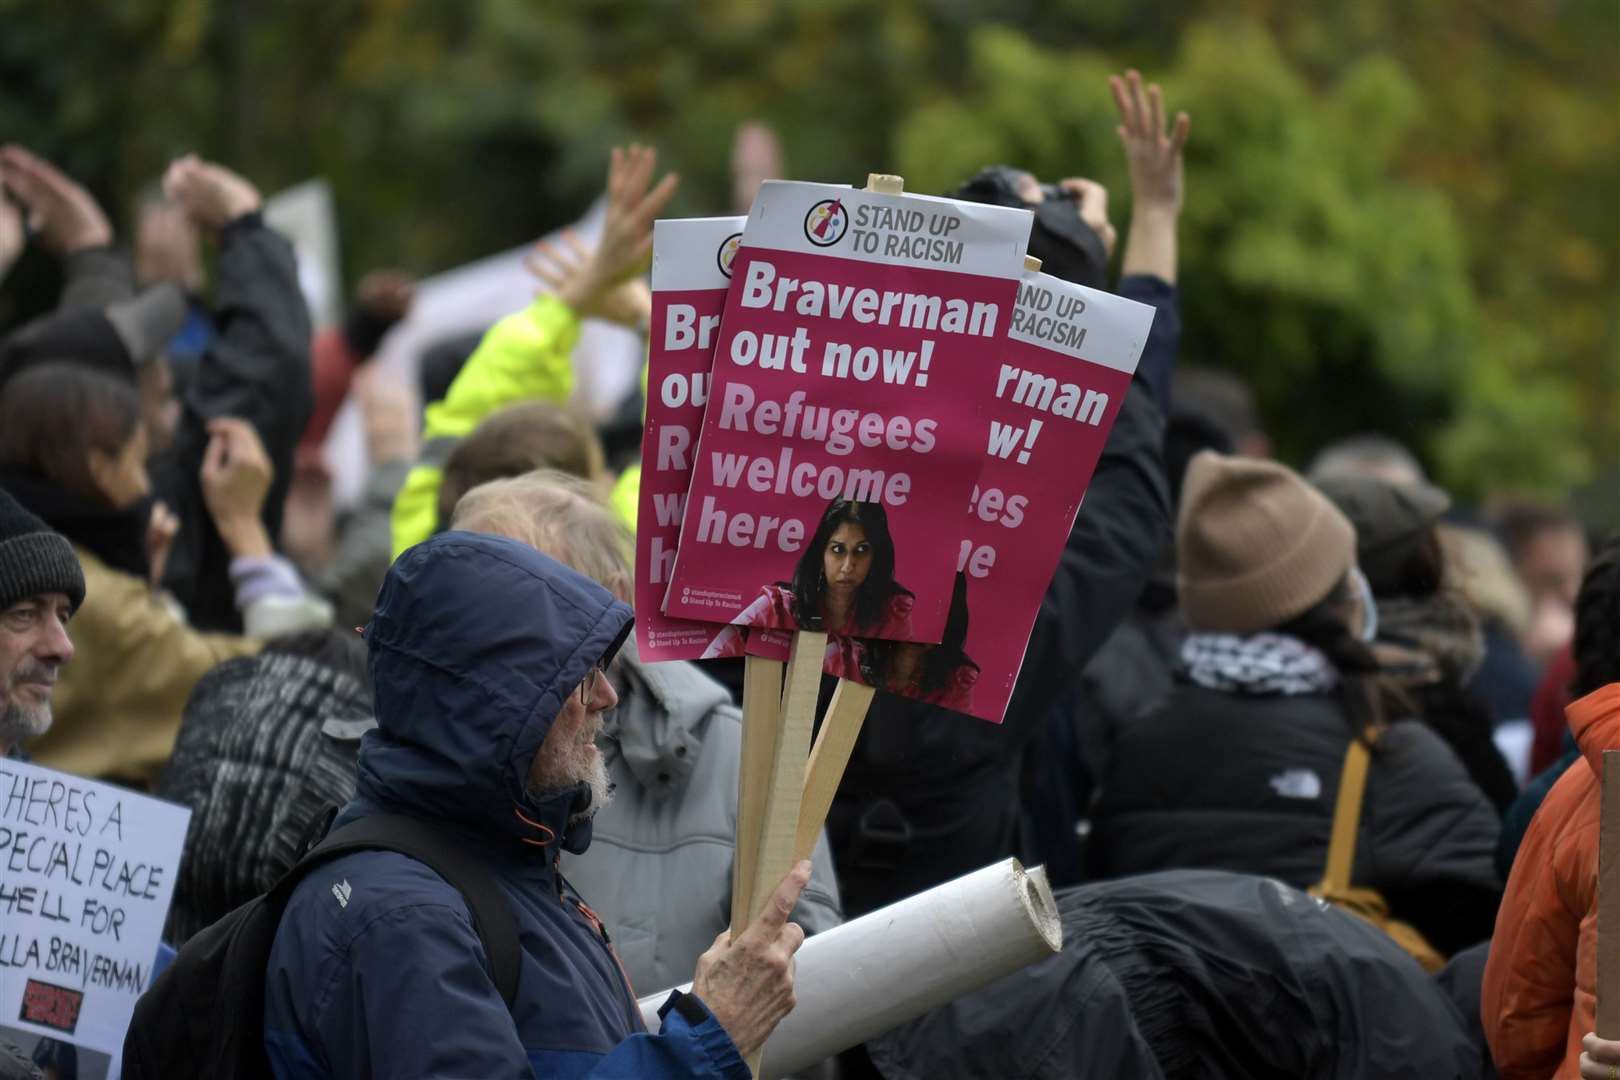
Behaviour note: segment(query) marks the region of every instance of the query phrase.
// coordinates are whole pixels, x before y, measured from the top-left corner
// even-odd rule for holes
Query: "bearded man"
[[[591,840],[591,816],[608,794],[595,736],[618,695],[602,671],[630,632],[631,610],[595,582],[511,538],[450,531],[408,550],[390,569],[366,633],[378,728],[366,734],[359,757],[357,795],[336,824],[382,813],[416,816],[442,828],[488,867],[511,906],[522,952],[516,996],[509,1010],[486,968],[483,946],[461,893],[427,866],[395,851],[364,851],[335,859],[304,879],[291,895],[272,949],[266,980],[265,1044],[275,1075],[284,1078],[390,1076],[565,1077],[749,1077],[745,1061],[793,1005],[791,959],[804,934],[788,917],[809,875],[808,861],[795,866],[747,932],[720,940],[698,960],[692,993],[670,995],[658,1036],[649,1034],[602,923],[559,873],[561,851],[582,852]]]
[[[70,542],[0,489],[0,758],[20,756],[23,741],[43,734],[51,726],[51,693],[61,666],[71,660],[75,652],[67,631],[68,620],[85,598],[85,580]]]

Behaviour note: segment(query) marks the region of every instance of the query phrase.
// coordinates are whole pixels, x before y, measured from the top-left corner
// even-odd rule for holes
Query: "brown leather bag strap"
[[[1350,888],[1360,820],[1370,759],[1370,743],[1375,743],[1380,732],[1369,730],[1367,743],[1353,737],[1346,752],[1336,802],[1324,877],[1319,888],[1325,895],[1341,894]]]

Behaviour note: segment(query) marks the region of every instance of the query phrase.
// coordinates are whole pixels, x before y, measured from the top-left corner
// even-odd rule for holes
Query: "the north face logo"
[[[1279,796],[1286,798],[1307,799],[1315,799],[1320,796],[1322,789],[1321,779],[1313,770],[1298,768],[1286,770],[1270,778],[1269,783]]]
[[[331,886],[331,891],[341,906],[346,908],[349,898],[352,893],[352,889],[346,879],[341,882]]]

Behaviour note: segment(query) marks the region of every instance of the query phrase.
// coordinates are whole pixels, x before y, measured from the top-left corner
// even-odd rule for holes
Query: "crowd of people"
[[[678,185],[642,146],[612,153],[597,240],[539,245],[536,300],[477,334],[432,343],[412,388],[371,359],[413,306],[413,282],[391,270],[365,275],[342,325],[313,327],[291,245],[265,222],[258,188],[223,164],[182,157],[142,196],[125,237],[81,184],[23,146],[0,146],[0,280],[29,245],[60,263],[58,307],[0,335],[0,755],[153,793],[193,812],[164,937],[183,967],[215,928],[267,892],[282,905],[262,974],[262,1016],[247,1017],[273,1076],[738,1077],[795,1002],[793,953],[811,935],[1010,856],[1045,865],[1066,931],[1062,953],[821,1062],[817,1077],[1620,1077],[1620,1047],[1595,1031],[1599,791],[1604,750],[1620,748],[1620,536],[1591,534],[1567,507],[1507,497],[1457,504],[1390,433],[1344,438],[1296,468],[1272,458],[1263,417],[1240,378],[1185,361],[1176,259],[1190,121],[1133,71],[1110,81],[1131,188],[1118,277],[1106,189],[993,164],[946,195],[1035,211],[1029,250],[1049,274],[1153,305],[1153,328],[1039,612],[1004,724],[961,715],[962,628],[933,652],[902,645],[848,658],[877,694],[812,857],[783,878],[744,932],[729,932],[741,746],[741,660],[644,663],[630,634],[637,482],[632,398],[605,431],[575,407],[576,342],[588,318],[647,332],[652,227]],[[833,625],[903,620],[902,588],[866,612],[835,573],[811,602],[803,577],[825,566],[882,563],[886,525],[836,502],[806,549],[806,573],[766,589],[755,623],[792,599]],[[513,942],[493,936],[464,885],[403,849],[338,850],[320,875],[271,892],[314,844],[387,819],[448,840],[510,906]],[[352,399],[364,421],[365,482],[353,502],[336,505],[327,446],[339,407]],[[0,1039],[0,1078],[78,1076],[73,1046],[36,1038],[26,1054]],[[760,127],[739,133],[739,211],[771,169],[757,167]],[[132,1029],[125,1072],[148,1076],[160,1037]],[[682,984],[647,1031],[637,996]]]

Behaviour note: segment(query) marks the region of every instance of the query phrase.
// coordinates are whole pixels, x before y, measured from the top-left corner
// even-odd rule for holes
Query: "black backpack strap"
[[[314,847],[278,881],[269,895],[272,902],[283,908],[295,886],[314,868],[341,856],[364,850],[386,850],[401,853],[428,866],[462,894],[489,961],[489,974],[509,1010],[515,1001],[519,978],[521,956],[516,923],[508,900],[488,868],[455,839],[426,821],[401,815],[371,815],[341,827]]]

